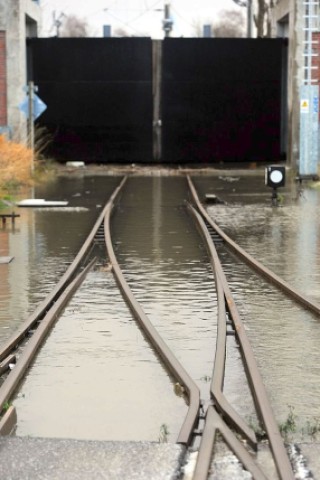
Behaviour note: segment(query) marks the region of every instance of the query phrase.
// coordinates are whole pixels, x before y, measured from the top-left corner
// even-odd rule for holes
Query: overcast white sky
[[[113,33],[116,28],[122,28],[130,35],[146,35],[156,38],[163,38],[162,24],[164,3],[169,3],[174,24],[171,36],[177,37],[182,36],[195,36],[195,26],[214,22],[218,17],[219,11],[228,9],[241,10],[245,14],[245,8],[239,7],[231,0],[117,0],[39,0],[43,11],[43,27],[42,36],[54,36],[56,32],[53,20],[53,11],[58,18],[62,12],[67,15],[73,14],[81,18],[85,18],[90,28],[91,36],[102,36],[103,25],[111,25]]]

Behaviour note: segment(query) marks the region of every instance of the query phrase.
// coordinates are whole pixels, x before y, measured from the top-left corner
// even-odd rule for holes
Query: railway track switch
[[[278,205],[278,193],[277,189],[280,187],[284,187],[285,185],[285,167],[283,166],[268,166],[265,170],[265,185],[270,187],[273,189],[272,194],[272,202],[274,205]]]

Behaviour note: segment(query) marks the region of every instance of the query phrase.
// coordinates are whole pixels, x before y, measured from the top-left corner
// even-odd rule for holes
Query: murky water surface
[[[311,440],[310,431],[319,422],[320,416],[320,323],[320,319],[315,315],[306,311],[256,275],[233,256],[221,249],[220,254],[254,351],[279,424],[286,422],[291,411],[294,416],[297,431],[288,433],[294,439]],[[262,179],[252,178],[245,179],[234,176],[223,176],[208,183],[207,179],[199,179],[196,183],[203,192],[216,191],[228,204],[209,207],[209,213],[228,235],[239,243],[244,249],[301,292],[320,304],[320,221],[319,217],[320,197],[320,190],[304,184],[300,187],[293,182],[288,182],[288,186],[281,194],[283,200],[280,207],[271,207],[271,193],[263,184]]]
[[[122,440],[157,440],[163,431],[169,432],[166,436],[170,441],[176,439],[187,410],[185,399],[174,392],[174,384],[141,333],[118,292],[112,274],[97,266],[89,275],[55,327],[14,401],[19,413],[17,435],[29,435]],[[130,179],[114,215],[113,238],[118,257],[128,280],[146,312],[185,367],[204,389],[204,396],[209,397],[208,378],[211,374],[215,333],[215,295],[212,276],[205,252],[200,245],[199,238],[185,209],[186,179],[166,179],[145,177]],[[38,281],[21,283],[25,297],[30,301],[16,307],[21,316],[5,319],[2,331],[3,339],[12,328],[12,323],[18,324],[24,316],[25,310],[31,310],[52,286],[80,246],[87,231],[100,210],[99,206],[121,179],[85,179],[68,194],[63,180],[57,181],[54,197],[70,199],[70,203],[87,208],[76,212],[39,211],[25,212],[30,230],[42,239],[33,247],[35,252],[32,268],[26,259],[20,261],[20,266],[24,262]],[[101,252],[100,265],[106,261]],[[36,226],[41,220],[41,228],[38,233]],[[97,190],[90,189],[90,180]],[[14,262],[5,268],[13,268]],[[20,234],[12,231],[11,236]],[[90,201],[90,194],[96,197]]]
[[[19,419],[17,434],[23,435],[122,440],[158,440],[163,427],[169,431],[168,440],[175,441],[187,408],[184,399],[175,393],[173,383],[133,320],[116,287],[112,274],[101,267],[106,260],[101,249],[98,263],[68,306],[43,347],[15,399]],[[199,385],[203,399],[208,401],[216,334],[216,299],[211,268],[200,238],[186,209],[187,187],[185,178],[163,177],[135,177],[128,181],[112,221],[112,232],[116,253],[127,280],[150,319],[186,369]],[[0,230],[0,255],[11,255],[16,258],[8,265],[0,265],[0,341],[7,339],[57,281],[77,252],[105,202],[121,178],[80,176],[60,179],[34,193],[40,198],[69,200],[69,208],[64,210],[19,209],[20,216],[14,229],[10,224]],[[319,320],[260,279],[224,249],[220,249],[220,254],[279,422],[284,422],[293,407],[299,434],[320,417],[319,346]],[[264,187],[262,177],[222,175],[213,177],[196,177],[195,182],[203,197],[206,193],[217,193],[228,204],[209,207],[209,212],[231,237],[258,259],[297,288],[320,302],[319,204],[320,192],[309,187],[298,193],[294,184],[288,183],[281,208],[271,207],[271,192]],[[225,391],[240,413],[248,418],[253,414],[248,391],[243,387],[244,374],[239,365],[239,351],[229,338]]]

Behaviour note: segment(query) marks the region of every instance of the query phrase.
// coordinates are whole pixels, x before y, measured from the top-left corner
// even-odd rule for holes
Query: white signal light
[[[266,185],[275,189],[281,187],[285,186],[285,167],[281,166],[268,166],[265,171],[265,183]]]

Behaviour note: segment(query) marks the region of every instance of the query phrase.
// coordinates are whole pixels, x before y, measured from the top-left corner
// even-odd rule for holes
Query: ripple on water
[[[183,416],[186,412],[186,406],[183,400],[172,393],[173,386],[167,374],[159,364],[152,349],[148,346],[124,304],[119,303],[119,295],[112,276],[91,272],[81,288],[67,308],[42,349],[33,367],[14,402],[19,412],[18,435],[46,436],[58,436],[76,438],[90,438],[115,440],[136,439],[154,441],[158,439],[161,425],[170,422],[170,432],[173,439],[177,436]],[[94,292],[95,302],[87,302]]]
[[[282,294],[276,289],[259,278],[248,268],[224,252],[222,256],[225,270],[246,327],[246,330],[254,350],[266,387],[271,399],[279,423],[285,422],[292,407],[297,425],[296,439],[301,439],[301,432],[312,418],[319,418],[320,414],[319,398],[320,394],[319,374],[320,356],[319,344],[320,340],[319,319]],[[245,205],[236,210],[231,207],[209,208],[210,212],[221,227],[246,250],[265,265],[303,293],[319,299],[320,283],[320,272],[319,225],[318,206],[308,204],[303,206],[295,205],[276,209],[259,205]]]

